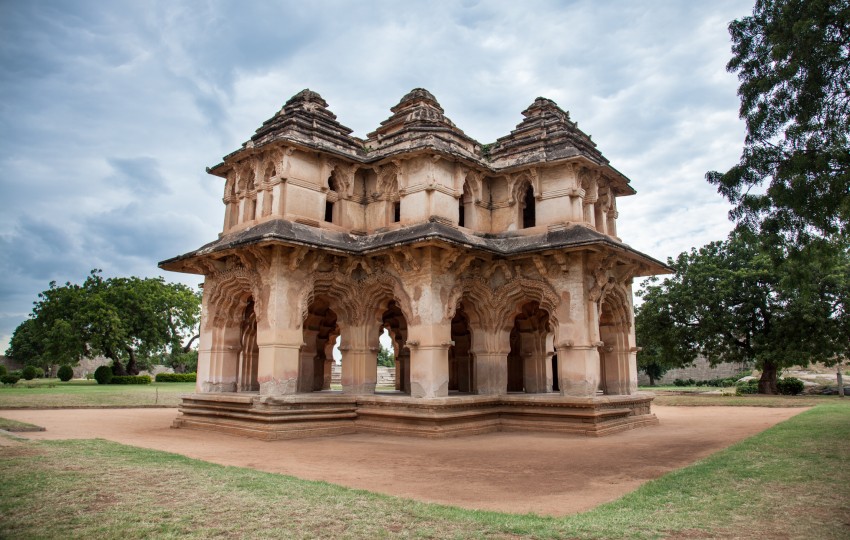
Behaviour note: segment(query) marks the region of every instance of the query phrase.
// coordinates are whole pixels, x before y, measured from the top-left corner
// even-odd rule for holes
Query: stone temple
[[[491,144],[480,144],[453,124],[431,92],[415,88],[390,109],[393,114],[363,141],[339,122],[320,95],[307,89],[294,96],[244,144],[207,171],[224,180],[224,226],[218,239],[194,251],[159,263],[161,268],[205,276],[196,394],[184,396],[175,427],[215,430],[269,439],[361,432],[375,432],[438,437],[506,430],[528,430],[601,435],[658,422],[650,410],[651,394],[638,393],[632,291],[632,278],[668,272],[668,267],[621,242],[617,225],[617,198],[635,194],[628,178],[611,166],[592,141],[551,99],[537,98],[525,111],[515,130]],[[396,388],[376,388],[379,336],[388,329],[396,356]],[[340,336],[342,390],[331,390],[332,349]]]

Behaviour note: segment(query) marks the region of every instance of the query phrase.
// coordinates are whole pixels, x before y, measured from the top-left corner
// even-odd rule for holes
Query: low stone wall
[[[382,386],[395,387],[395,368],[378,366],[377,371],[377,386]],[[332,373],[331,384],[341,385],[341,365],[334,363],[332,366]]]
[[[711,380],[711,379],[732,377],[738,375],[743,371],[751,369],[753,367],[735,363],[725,363],[712,367],[705,358],[699,357],[691,367],[681,368],[670,370],[662,377],[655,382],[659,385],[667,385],[672,384],[677,379]],[[643,386],[648,386],[650,383],[649,377],[643,372],[639,372],[638,383]]]

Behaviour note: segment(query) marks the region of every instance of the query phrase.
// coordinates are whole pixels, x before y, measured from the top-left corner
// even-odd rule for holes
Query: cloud
[[[539,94],[556,100],[593,138],[614,166],[630,177],[639,195],[619,200],[619,231],[624,240],[660,259],[723,236],[729,229],[726,204],[702,178],[706,170],[724,170],[737,160],[743,140],[734,75],[725,72],[730,53],[727,23],[751,11],[751,1],[687,2],[498,1],[426,2],[250,2],[237,5],[215,1],[92,2],[0,2],[0,183],[4,211],[0,213],[0,268],[5,273],[0,289],[0,341],[24,318],[38,292],[50,281],[81,281],[93,266],[110,275],[160,275],[155,262],[193,249],[215,238],[223,220],[222,181],[203,172],[241,144],[292,95],[307,86],[321,93],[342,122],[362,137],[376,128],[406,91],[422,85],[434,93],[454,122],[472,137],[486,143],[506,134],[522,120],[521,113]],[[197,277],[169,274],[167,278],[195,284]]]

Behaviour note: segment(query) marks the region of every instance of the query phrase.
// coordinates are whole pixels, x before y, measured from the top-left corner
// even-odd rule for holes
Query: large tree
[[[839,237],[850,234],[850,0],[757,0],[752,15],[732,22],[729,28],[733,43],[733,57],[726,69],[737,73],[741,82],[738,93],[741,99],[740,115],[746,122],[747,134],[740,162],[725,173],[711,172],[706,176],[735,206],[731,217],[742,223],[802,244],[810,236]]]
[[[161,278],[103,278],[98,270],[94,270],[82,285],[68,283],[59,287],[53,281],[48,289],[40,294],[30,318],[17,328],[14,335],[22,338],[16,341],[14,337],[6,354],[30,363],[75,363],[85,356],[102,355],[112,360],[116,373],[138,373],[138,359],[169,354],[183,349],[183,343],[191,340],[196,331],[200,313],[200,299],[198,294],[182,284],[167,283]]]
[[[658,362],[664,367],[690,363],[699,355],[703,355],[713,364],[724,362],[750,363],[762,371],[759,393],[775,394],[777,375],[782,368],[817,361],[832,365],[848,355],[848,310],[850,279],[850,260],[847,249],[837,249],[833,246],[821,245],[823,252],[804,264],[802,258],[789,259],[780,246],[768,250],[758,237],[744,230],[732,233],[727,241],[717,242],[680,254],[676,260],[668,262],[677,272],[662,281],[656,278],[648,281],[641,292],[644,302],[638,310],[637,328],[641,334],[643,364]],[[812,283],[803,293],[798,285],[802,280]]]

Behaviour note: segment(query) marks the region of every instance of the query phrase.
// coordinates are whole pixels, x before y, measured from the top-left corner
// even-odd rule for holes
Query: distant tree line
[[[200,293],[182,284],[168,283],[162,278],[103,278],[100,270],[93,270],[82,284],[66,283],[60,286],[51,281],[48,289],[40,293],[30,316],[14,330],[6,355],[22,363],[48,369],[55,365],[75,365],[83,358],[103,356],[111,360],[115,375],[137,375],[140,369],[154,363],[162,363],[174,367],[176,371],[194,370],[197,363],[197,352],[191,348],[197,338],[200,313]]]

